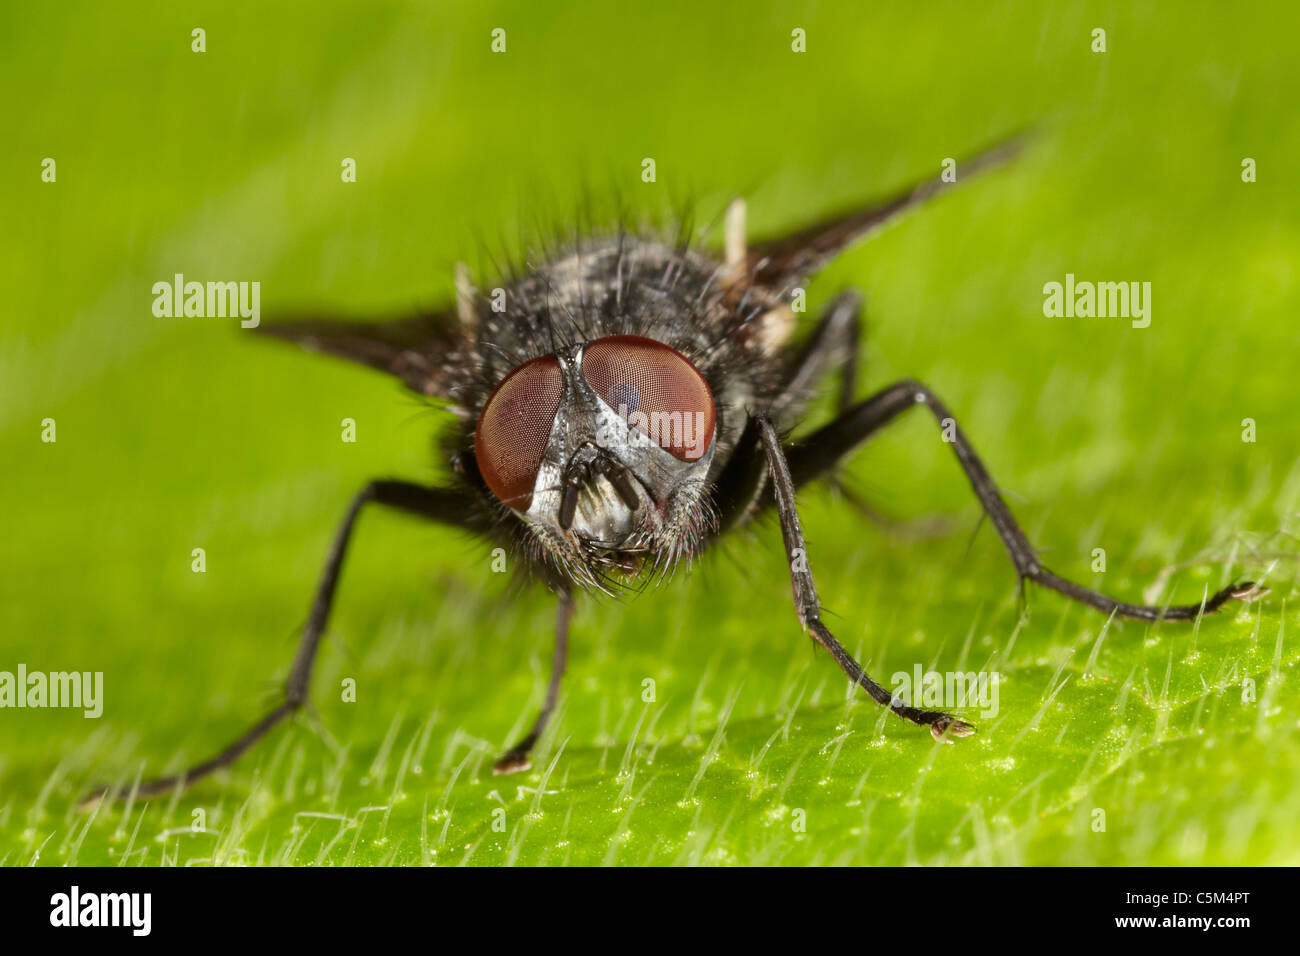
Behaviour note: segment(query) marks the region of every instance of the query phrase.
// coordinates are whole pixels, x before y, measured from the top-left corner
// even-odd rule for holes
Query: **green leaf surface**
[[[175,5],[14,4],[0,39],[6,108],[0,274],[7,297],[0,340],[0,670],[103,672],[103,713],[0,708],[0,864],[1295,864],[1300,861],[1300,740],[1296,581],[1300,440],[1294,373],[1300,352],[1300,198],[1289,169],[1300,148],[1294,6],[1160,2],[870,7],[851,3],[711,5],[364,4]],[[589,189],[656,215],[689,197],[706,223],[743,191],[755,235],[771,235],[896,187],[1029,124],[1037,138],[1021,160],[944,198],[837,262],[808,289],[812,312],[850,285],[867,293],[862,394],[914,375],[944,397],[1053,571],[1128,600],[1189,604],[1235,580],[1266,580],[1272,594],[1192,623],[1117,621],[1030,585],[1022,609],[1012,568],[931,419],[906,417],[851,458],[843,479],[888,520],[871,520],[826,486],[800,495],[810,561],[832,630],[881,682],[923,669],[998,675],[996,714],[956,708],[979,732],[950,746],[881,712],[800,632],[775,521],[749,527],[659,588],[625,600],[581,599],[561,711],[526,774],[493,776],[492,761],[528,727],[544,695],[554,604],[494,573],[486,545],[379,511],[362,516],[314,683],[312,709],[259,744],[234,768],[171,798],[76,806],[94,782],[130,783],[211,755],[273,706],[332,533],[353,494],[372,476],[437,481],[447,473],[429,442],[448,417],[377,375],[252,338],[230,320],[154,318],[150,286],[171,276],[260,281],[265,319],[314,303],[376,314],[451,297],[453,262],[465,257],[489,281],[491,259],[520,255],[519,227],[561,221]],[[1042,285],[1065,278],[1153,283],[1152,323],[1044,317]],[[792,28],[807,29],[808,53],[790,52]],[[642,158],[656,158],[658,183],[640,182]],[[357,159],[357,183],[340,182],[342,158]],[[193,27],[207,29],[207,53],[190,52]],[[489,51],[494,27],[507,29],[507,53]],[[1096,26],[1108,29],[1107,53],[1089,50]],[[57,159],[57,182],[40,181],[42,158]],[[1241,181],[1242,158],[1258,161],[1257,182]],[[57,443],[40,441],[44,418],[57,421]],[[357,422],[357,442],[339,440],[344,417]]]

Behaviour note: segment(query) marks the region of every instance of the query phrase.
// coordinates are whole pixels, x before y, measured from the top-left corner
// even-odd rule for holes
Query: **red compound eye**
[[[617,335],[596,340],[585,347],[582,356],[582,369],[586,380],[607,405],[678,459],[693,461],[704,455],[711,443],[715,422],[715,408],[711,392],[705,378],[688,359],[671,347],[647,338],[628,335]]]
[[[486,403],[478,421],[475,434],[475,454],[479,470],[491,491],[506,505],[521,511],[529,507],[536,479],[562,397],[564,384],[558,360],[553,356],[544,356],[530,361],[513,370],[495,389]]]

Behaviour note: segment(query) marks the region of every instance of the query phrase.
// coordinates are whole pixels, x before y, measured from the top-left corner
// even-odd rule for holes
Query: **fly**
[[[1108,614],[1144,620],[1192,620],[1234,599],[1252,600],[1267,592],[1249,582],[1226,587],[1199,604],[1163,607],[1126,603],[1061,577],[1045,567],[966,436],[938,395],[917,380],[901,380],[864,399],[854,398],[862,299],[851,290],[836,297],[803,341],[796,345],[794,302],[808,279],[844,250],[950,185],[940,178],[922,182],[886,201],[825,220],[769,242],[747,243],[742,201],[728,208],[724,254],[624,232],[585,240],[500,284],[505,296],[483,296],[458,270],[456,303],[440,311],[370,323],[324,317],[260,326],[259,332],[378,369],[446,407],[452,418],[441,441],[453,478],[437,488],[390,478],[370,482],[354,497],[334,538],[280,703],[240,737],[214,756],[177,774],[144,782],[135,791],[148,796],[188,785],[236,761],[247,749],[307,702],[312,671],[357,517],[373,504],[468,531],[506,548],[558,599],[553,666],[543,706],[530,731],[495,763],[498,774],[523,770],[558,701],[577,594],[587,590],[616,594],[664,577],[770,507],[779,517],[797,616],[804,630],[874,702],[947,742],[973,734],[974,726],[948,713],[904,704],[864,671],[824,623],[796,505],[796,492],[830,473],[875,433],[911,408],[923,408],[944,426],[959,464],[1008,553],[1017,575]],[[797,442],[786,441],[823,378],[838,374],[838,415]],[[1003,161],[1018,148],[1014,141],[987,151],[961,166],[964,176]]]

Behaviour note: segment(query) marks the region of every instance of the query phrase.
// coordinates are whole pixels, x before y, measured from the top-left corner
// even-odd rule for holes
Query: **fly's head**
[[[718,414],[712,391],[703,374],[684,354],[658,340],[638,335],[617,334],[563,347],[517,366],[498,383],[482,407],[474,430],[474,455],[479,472],[491,493],[520,519],[551,561],[579,583],[606,589],[615,576],[631,577],[646,568],[670,569],[681,557],[693,554],[713,523],[707,478],[715,454]]]

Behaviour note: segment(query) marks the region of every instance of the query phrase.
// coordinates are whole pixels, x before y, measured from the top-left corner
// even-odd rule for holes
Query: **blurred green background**
[[[0,280],[5,291],[0,346],[0,669],[103,671],[106,702],[99,721],[68,711],[0,710],[0,862],[15,864],[360,863],[1300,863],[1296,577],[1300,436],[1295,397],[1300,229],[1294,4],[604,4],[310,3],[7,4],[1,18]],[[330,537],[352,494],[374,475],[436,481],[445,471],[430,442],[446,418],[381,376],[252,338],[231,319],[155,319],[150,286],[171,277],[261,281],[263,320],[312,304],[379,313],[450,298],[453,262],[518,254],[521,234],[595,192],[652,214],[691,199],[703,223],[744,192],[754,235],[770,235],[893,189],[1031,123],[1040,135],[1021,160],[942,199],[837,263],[810,286],[814,309],[851,284],[868,294],[863,394],[907,374],[926,380],[953,408],[1053,569],[1126,598],[1189,602],[1233,579],[1266,576],[1273,595],[1193,625],[1120,623],[1036,589],[1021,624],[1010,563],[987,526],[966,549],[979,512],[931,419],[906,419],[853,458],[850,483],[900,521],[944,516],[941,535],[881,529],[821,487],[802,496],[811,561],[833,628],[878,678],[922,666],[1001,671],[1001,713],[956,747],[880,714],[799,631],[774,523],[733,540],[667,586],[630,601],[580,603],[562,714],[529,775],[494,779],[490,760],[532,720],[549,665],[553,605],[544,593],[513,595],[479,543],[379,511],[362,518],[315,680],[315,715],[276,732],[235,768],[178,798],[78,813],[74,802],[90,783],[149,775],[207,756],[263,713],[286,670]],[[1043,317],[1041,286],[1070,272],[1082,279],[1152,281],[1153,323]],[[342,158],[356,158],[358,182],[341,183]],[[357,420],[358,442],[340,442],[342,418]],[[658,182],[640,182],[642,158],[656,159]],[[57,420],[57,443],[41,443],[42,418]],[[491,53],[490,30],[506,29],[507,52]],[[1242,183],[1242,158],[1257,160],[1258,182]],[[792,29],[807,30],[807,53],[791,52]],[[206,549],[207,573],[190,571],[194,547]],[[357,680],[357,703],[339,699],[343,679]],[[41,182],[43,158],[57,160],[57,182]],[[191,52],[193,28],[206,29],[206,53]]]

